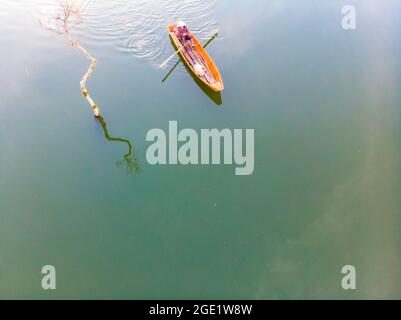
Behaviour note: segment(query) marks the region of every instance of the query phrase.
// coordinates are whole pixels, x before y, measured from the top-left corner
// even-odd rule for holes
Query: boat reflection
[[[215,92],[205,85],[199,78],[195,76],[186,63],[183,63],[183,65],[202,91],[217,105],[219,106],[223,104],[221,92]],[[178,62],[171,68],[167,74],[162,80],[163,83],[167,80],[176,68],[182,61],[181,55],[180,58]],[[218,34],[219,33],[215,33],[203,46],[205,48],[212,42],[217,38]],[[175,45],[172,39],[170,37],[170,41],[175,49]]]
[[[127,174],[137,173],[138,175],[142,170],[139,161],[133,152],[133,150],[132,145],[130,141],[126,139],[118,138],[111,137],[108,131],[106,122],[102,116],[99,116],[98,119],[103,129],[105,136],[105,138],[109,141],[115,142],[124,143],[127,145],[128,150],[127,154],[124,155],[122,160],[119,161],[115,164],[120,168],[121,168],[125,167]]]

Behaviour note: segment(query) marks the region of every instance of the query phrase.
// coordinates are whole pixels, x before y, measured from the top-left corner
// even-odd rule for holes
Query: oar
[[[176,55],[177,54],[184,48],[182,47],[179,49],[166,60],[158,67],[160,68],[164,68],[170,60],[174,58]]]
[[[172,68],[168,73],[162,80],[162,82],[165,82],[174,70],[178,65],[180,63],[180,59]],[[214,40],[218,37],[218,32],[216,32],[203,46],[203,48],[205,48]]]

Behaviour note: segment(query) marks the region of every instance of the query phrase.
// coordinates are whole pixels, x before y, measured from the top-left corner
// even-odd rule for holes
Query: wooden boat
[[[198,77],[205,85],[211,89],[216,92],[220,92],[224,90],[224,86],[222,78],[218,69],[214,62],[207,52],[200,43],[197,39],[191,32],[189,33],[192,37],[194,46],[192,48],[188,47],[184,47],[182,41],[176,36],[175,31],[177,27],[177,22],[168,26],[168,32],[172,39],[174,44],[179,52],[182,58],[187,65],[196,77]],[[202,72],[198,72],[201,65]]]

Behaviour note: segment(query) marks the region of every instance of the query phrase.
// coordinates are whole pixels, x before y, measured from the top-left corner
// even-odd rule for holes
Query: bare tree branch
[[[83,18],[82,17],[83,13],[81,9],[72,1],[65,0],[59,2],[61,10],[59,15],[50,18],[56,22],[59,21],[63,26],[62,30],[54,29],[51,28],[43,22],[43,19],[39,19],[39,23],[46,29],[63,35],[67,35],[70,43],[72,47],[78,48],[91,62],[89,67],[87,71],[82,78],[80,82],[81,91],[83,95],[87,100],[91,106],[96,117],[100,117],[100,109],[91,97],[86,87],[86,83],[90,76],[93,72],[96,66],[97,60],[82,46],[81,46],[77,40],[73,40],[71,33],[72,29],[83,22]]]

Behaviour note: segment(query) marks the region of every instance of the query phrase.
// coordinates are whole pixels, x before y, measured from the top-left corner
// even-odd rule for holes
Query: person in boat
[[[186,49],[194,47],[193,39],[189,32],[189,31],[185,23],[183,22],[178,22],[177,25],[176,32],[175,30],[176,35],[178,38],[183,44]]]

